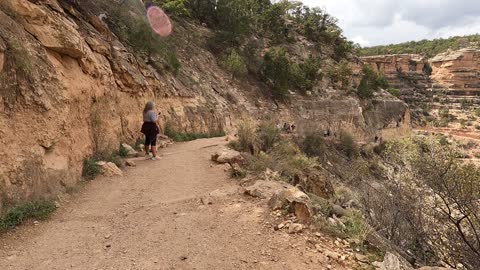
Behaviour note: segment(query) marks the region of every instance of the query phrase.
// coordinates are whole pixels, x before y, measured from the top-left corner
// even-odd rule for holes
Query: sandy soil
[[[223,166],[213,165],[209,159],[211,154],[225,143],[222,138],[201,140],[175,145],[163,151],[163,159],[159,161],[137,161],[138,167],[127,169],[123,177],[99,178],[88,184],[61,204],[60,209],[47,221],[34,224],[27,224],[0,236],[0,269],[223,269],[327,269],[327,264],[333,269],[348,269],[339,263],[329,261],[324,255],[307,246],[313,241],[305,234],[290,235],[283,231],[274,231],[271,221],[273,217],[265,206],[265,202],[247,197],[239,193],[236,181],[228,178]]]

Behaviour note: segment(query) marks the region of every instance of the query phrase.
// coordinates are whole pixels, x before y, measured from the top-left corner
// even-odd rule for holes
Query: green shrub
[[[208,138],[222,137],[225,136],[225,132],[211,133],[189,133],[175,132],[174,134],[166,135],[168,136],[174,141],[178,142],[182,142],[191,141],[199,139]]]
[[[50,214],[54,212],[56,208],[54,202],[50,201],[36,201],[32,202],[28,202],[17,206],[9,210],[3,215],[0,218],[0,231],[4,231],[15,227],[28,219],[35,219],[44,220],[49,217]]]
[[[176,16],[181,17],[188,17],[190,14],[187,8],[186,7],[187,0],[162,0],[161,3],[161,7],[167,12]],[[160,1],[156,0],[154,2],[158,3]]]
[[[314,157],[316,156],[319,157],[323,155],[325,150],[325,142],[323,136],[324,135],[319,132],[312,132],[307,134],[301,143],[301,146],[302,150],[307,156]]]
[[[350,84],[352,73],[352,71],[347,60],[343,60],[338,63],[327,68],[326,74],[329,79],[334,83],[336,83],[340,82],[342,86],[343,89],[346,89]]]
[[[401,95],[401,93],[399,89],[393,88],[388,88],[387,90],[391,95],[397,97],[398,99]]]
[[[326,218],[332,216],[332,209],[333,209],[332,205],[328,200],[318,196],[312,193],[308,193],[309,198],[310,197],[312,205],[315,209],[319,210],[322,215]]]
[[[461,99],[460,104],[461,104],[461,108],[462,110],[466,110],[470,107],[471,103],[467,100],[465,99]]]
[[[167,122],[165,126],[165,132],[164,130],[165,135],[172,139],[173,141],[182,142],[190,141],[198,139],[220,137],[225,136],[225,134],[223,131],[219,131],[207,133],[184,132],[179,132],[174,129],[171,122]]]
[[[300,149],[294,144],[288,141],[282,140],[276,144],[269,153],[261,152],[254,156],[246,160],[246,169],[255,173],[263,173],[267,168],[277,172],[280,174],[280,178],[286,181],[292,181],[295,176],[314,166],[316,163],[314,159],[310,159],[302,154]]]
[[[449,108],[442,108],[440,109],[439,110],[439,116],[443,119],[450,119],[451,117]]]
[[[440,135],[438,139],[440,144],[440,145],[445,146],[450,144],[447,137],[444,135]]]
[[[344,153],[344,154],[350,158],[352,158],[358,156],[358,146],[353,137],[351,134],[345,131],[341,131],[339,134],[339,139],[337,145],[338,149]]]
[[[173,49],[167,46],[167,44],[156,34],[152,30],[143,14],[132,15],[130,10],[122,5],[112,9],[112,14],[111,19],[113,20],[110,25],[114,33],[121,39],[129,44],[137,53],[147,55],[152,60],[150,64],[159,69],[165,69],[175,74],[178,74],[180,67],[180,63]],[[173,2],[182,1],[180,0],[173,0]]]
[[[290,84],[292,87],[297,89],[304,90],[311,89],[313,86],[312,81],[309,80],[299,64],[295,63],[293,63],[290,67],[290,72],[289,76],[291,77]]]
[[[252,156],[246,161],[245,168],[257,174],[265,172],[266,168],[273,170],[274,170],[276,161],[269,155],[263,152],[259,152],[256,156]]]
[[[273,167],[270,168],[281,173],[279,174],[287,180],[292,181],[296,175],[303,173],[306,170],[313,167],[316,163],[315,159],[311,159],[304,155],[302,153],[298,146],[293,143],[289,141],[284,140],[275,145],[270,154],[273,160]]]
[[[351,238],[356,239],[363,243],[366,239],[368,235],[371,231],[371,229],[367,222],[365,220],[360,212],[355,211],[350,215],[348,215],[344,217],[342,217],[342,221],[345,226],[343,229],[346,234]]]
[[[304,62],[300,64],[300,67],[304,73],[306,78],[310,81],[313,82],[317,81],[322,79],[322,74],[318,72],[321,67],[321,63],[320,58],[309,56]]]
[[[256,136],[260,150],[267,152],[271,150],[277,142],[279,142],[281,138],[281,131],[276,127],[274,123],[270,122],[262,122],[259,126],[256,133],[257,133]]]
[[[362,72],[363,76],[357,91],[359,98],[371,98],[374,92],[378,91],[380,88],[387,89],[388,87],[388,83],[385,78],[382,74],[375,71],[368,65],[364,65]]]
[[[121,154],[127,155],[126,149],[122,150],[122,146],[118,151],[98,153],[96,153],[91,157],[85,159],[83,163],[82,174],[83,177],[88,180],[92,180],[101,173],[101,168],[97,164],[98,161],[102,161],[114,163],[118,168],[124,167],[124,163]]]
[[[475,111],[475,115],[478,117],[480,117],[480,108],[477,108]]]
[[[229,141],[227,145],[230,148],[237,151],[243,151],[245,150],[241,148],[240,143],[238,140],[231,140],[233,141]]]
[[[229,170],[231,179],[232,178],[235,178],[242,179],[246,177],[247,173],[246,171],[240,168],[231,167]]]
[[[118,152],[118,155],[121,157],[127,157],[128,155],[128,150],[121,144],[120,144]]]
[[[83,177],[89,180],[93,179],[101,173],[101,169],[100,168],[96,163],[97,161],[99,161],[94,158],[88,158],[83,161],[82,175]]]
[[[289,79],[291,77],[290,72],[290,61],[284,48],[275,47],[268,50],[264,57],[264,61],[262,70],[262,74],[263,80],[267,83],[272,87],[273,95],[278,98],[283,98],[287,96],[290,82]]]
[[[227,54],[221,62],[221,65],[225,68],[230,72],[232,73],[232,77],[242,76],[246,74],[247,72],[247,68],[245,63],[243,59],[237,52],[235,49],[232,49],[229,54]]]
[[[431,65],[427,62],[424,66],[422,70],[424,73],[425,74],[429,76],[432,75],[433,67],[432,69]]]
[[[241,151],[250,152],[253,148],[255,144],[256,140],[255,126],[252,122],[248,121],[244,121],[239,125],[238,132],[238,139],[239,147]]]
[[[286,37],[286,33],[288,33],[288,29],[284,17],[286,10],[285,6],[281,3],[276,3],[271,5],[263,14],[262,13],[260,18],[263,30],[265,32],[269,34],[274,44],[275,43],[279,43],[285,41]]]

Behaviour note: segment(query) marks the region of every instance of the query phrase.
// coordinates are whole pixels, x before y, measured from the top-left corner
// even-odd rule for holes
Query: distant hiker
[[[153,157],[151,158],[147,158],[153,160],[157,160],[157,147],[156,149],[157,136],[159,133],[159,128],[157,123],[158,117],[154,110],[155,105],[152,101],[147,102],[143,111],[143,123],[141,131],[145,136],[145,152],[148,157],[151,150]]]
[[[288,132],[290,129],[290,124],[286,122],[285,121],[283,128],[285,132]]]
[[[296,126],[293,122],[291,125],[291,130],[290,128],[291,132],[294,132],[296,128]]]

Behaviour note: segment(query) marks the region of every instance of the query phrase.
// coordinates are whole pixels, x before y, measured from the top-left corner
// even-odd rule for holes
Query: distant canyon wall
[[[449,52],[441,54],[429,60],[433,69],[431,78],[434,83],[432,88],[439,89],[447,89],[451,94],[462,95],[480,95],[480,50],[476,49],[463,49],[457,51]]]
[[[369,56],[360,58],[361,62],[369,65],[375,70],[382,72],[389,82],[391,86],[405,91],[426,90],[431,90],[442,91],[447,94],[462,95],[480,95],[480,50],[476,49],[463,49],[456,51],[450,51],[438,55],[433,58],[429,59],[420,55],[410,54]]]

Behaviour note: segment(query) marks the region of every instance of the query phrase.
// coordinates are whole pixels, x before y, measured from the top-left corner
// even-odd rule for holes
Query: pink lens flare
[[[154,32],[163,37],[165,37],[169,36],[172,32],[172,26],[171,22],[169,18],[164,12],[163,10],[158,7],[154,6],[152,6],[148,8],[147,13],[147,17],[149,21],[151,27]]]

